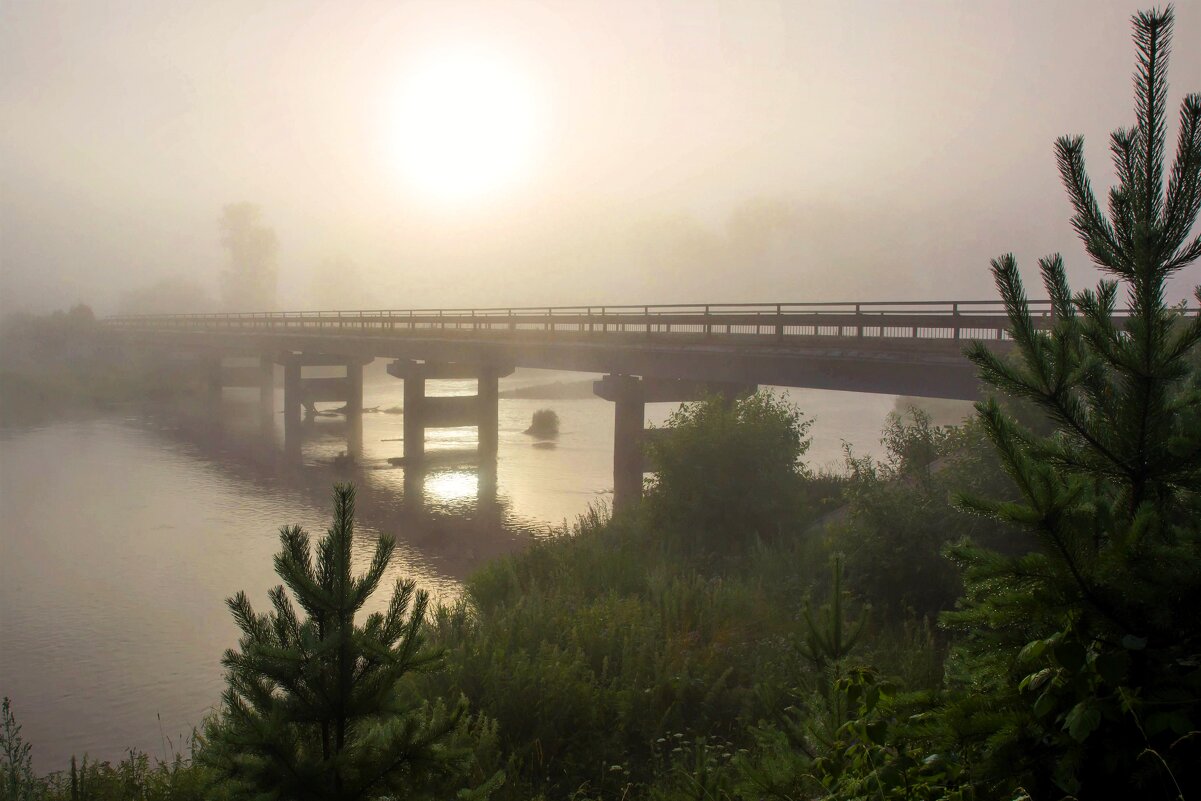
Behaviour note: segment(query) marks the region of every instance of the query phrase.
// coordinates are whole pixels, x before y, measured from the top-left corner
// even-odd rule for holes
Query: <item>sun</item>
[[[491,196],[530,176],[545,121],[543,103],[534,81],[514,63],[490,51],[468,48],[448,48],[426,54],[406,69],[397,98],[390,146],[404,180],[425,199],[455,203]]]

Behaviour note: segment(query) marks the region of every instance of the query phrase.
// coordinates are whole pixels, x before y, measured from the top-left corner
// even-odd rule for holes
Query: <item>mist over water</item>
[[[426,445],[434,463],[418,478],[386,461],[403,453],[401,414],[364,414],[364,455],[357,467],[339,468],[330,463],[345,447],[342,418],[318,418],[309,424],[299,460],[280,448],[282,420],[274,438],[264,438],[255,417],[255,391],[230,389],[216,418],[169,410],[0,431],[0,503],[6,511],[0,537],[0,669],[4,693],[13,696],[39,771],[64,769],[71,753],[109,760],[131,746],[162,757],[218,702],[223,685],[220,655],[236,643],[236,631],[223,600],[243,588],[260,609],[278,579],[271,570],[280,525],[298,523],[317,536],[329,525],[331,483],[352,480],[358,489],[359,559],[369,559],[371,537],[387,531],[399,542],[388,580],[410,575],[438,601],[454,601],[470,573],[488,559],[519,548],[611,496],[613,407],[603,400],[500,400],[500,447],[494,487],[474,462],[474,429],[430,430]],[[809,465],[839,466],[843,439],[871,452],[894,397],[794,390],[788,393],[815,422]],[[553,408],[562,419],[561,434],[552,448],[539,447],[523,432],[536,408]],[[365,405],[385,409],[402,404],[402,384],[374,370],[366,382]],[[501,381],[502,390],[552,381],[580,381],[590,376],[523,370]],[[470,382],[431,382],[431,393],[474,393]],[[676,405],[648,405],[647,423],[661,423]]]

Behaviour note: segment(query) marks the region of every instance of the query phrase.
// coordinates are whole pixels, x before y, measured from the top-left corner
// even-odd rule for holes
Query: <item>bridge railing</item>
[[[108,325],[132,330],[201,332],[369,334],[387,336],[429,334],[469,336],[490,332],[493,336],[574,336],[637,335],[648,338],[729,338],[786,341],[828,336],[881,339],[1006,340],[1008,323],[1003,304],[997,301],[932,301],[916,302],[697,304],[477,308],[473,309],[337,310],[243,313],[137,315],[108,318]],[[1050,301],[1030,301],[1038,325],[1049,326],[1052,320]]]

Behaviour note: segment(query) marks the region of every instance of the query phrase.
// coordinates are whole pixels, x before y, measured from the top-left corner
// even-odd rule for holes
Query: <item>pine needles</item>
[[[1036,327],[1013,255],[992,261],[993,278],[1006,307],[1016,352],[1011,360],[974,343],[967,353],[988,383],[1044,412],[1055,428],[1043,437],[1016,422],[994,399],[978,404],[979,418],[1022,496],[1018,503],[963,497],[965,507],[1028,529],[1042,546],[1029,556],[1007,558],[967,545],[952,550],[966,568],[964,606],[943,619],[968,635],[959,651],[979,687],[987,687],[1009,715],[1005,736],[990,738],[983,752],[1000,774],[1020,761],[1031,788],[1071,794],[1145,791],[1163,782],[1163,772],[1198,757],[1188,735],[1201,727],[1201,674],[1196,657],[1201,647],[1196,605],[1201,599],[1201,389],[1196,356],[1201,337],[1201,317],[1166,305],[1167,280],[1201,256],[1201,238],[1187,242],[1201,208],[1201,95],[1188,95],[1180,108],[1180,139],[1165,189],[1167,67],[1174,21],[1172,8],[1135,14],[1133,25],[1137,55],[1134,127],[1115,130],[1109,144],[1119,182],[1109,193],[1108,217],[1101,211],[1086,171],[1082,137],[1061,137],[1055,145],[1059,171],[1073,208],[1072,224],[1096,265],[1112,277],[1073,295],[1058,253],[1040,261],[1042,280],[1055,314],[1051,330]],[[1139,727],[1144,715],[1154,715],[1156,726]],[[1154,765],[1140,757],[1150,749],[1160,760]],[[1116,310],[1123,289],[1129,311]]]
[[[396,545],[390,537],[380,536],[366,572],[356,577],[351,570],[354,529],[354,488],[339,484],[334,491],[334,522],[313,552],[308,534],[296,526],[280,529],[281,550],[275,557],[275,570],[285,583],[269,592],[273,612],[256,614],[244,592],[227,601],[242,635],[237,649],[224,654],[229,686],[224,695],[224,717],[211,725],[203,758],[236,788],[255,797],[338,800],[376,797],[385,791],[408,793],[454,766],[457,757],[443,742],[458,723],[464,707],[428,706],[412,698],[401,683],[407,675],[437,667],[441,655],[425,646],[423,627],[429,597],[410,580],[397,580],[387,611],[370,614],[360,627],[354,618],[381,583]]]

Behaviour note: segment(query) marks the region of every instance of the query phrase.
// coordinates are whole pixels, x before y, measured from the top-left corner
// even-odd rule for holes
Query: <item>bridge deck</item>
[[[107,323],[148,344],[262,354],[286,351],[505,365],[654,377],[973,399],[979,394],[974,369],[961,354],[966,341],[980,338],[1003,350],[1011,344],[1003,304],[991,301],[956,302],[619,306],[414,310],[325,311],[110,317]],[[1051,325],[1049,302],[1030,302],[1041,326]]]

